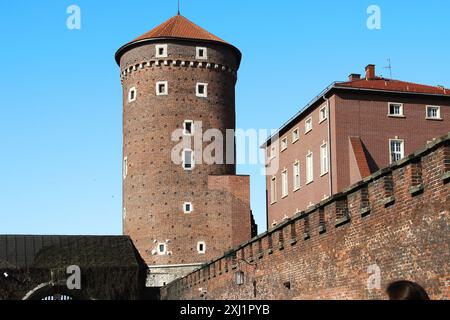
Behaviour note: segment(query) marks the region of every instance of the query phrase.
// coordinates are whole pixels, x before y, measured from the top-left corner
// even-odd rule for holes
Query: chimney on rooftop
[[[375,65],[371,64],[370,64],[365,68],[366,74],[366,80],[376,79],[375,78]]]
[[[360,80],[361,78],[361,74],[350,74],[349,77],[349,81],[353,81]]]

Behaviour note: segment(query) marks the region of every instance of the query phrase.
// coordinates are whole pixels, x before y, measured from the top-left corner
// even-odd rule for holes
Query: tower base
[[[177,279],[181,278],[199,268],[203,265],[201,264],[190,264],[168,265],[148,265],[148,272],[147,276],[146,287],[150,288],[155,287],[162,287],[168,284]]]

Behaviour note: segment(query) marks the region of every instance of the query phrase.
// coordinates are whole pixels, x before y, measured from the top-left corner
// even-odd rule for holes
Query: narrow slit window
[[[197,246],[197,250],[199,254],[205,254],[206,252],[206,243],[202,241],[200,242],[198,242]]]
[[[300,185],[301,181],[300,176],[300,163],[297,161],[298,162],[294,163],[293,170],[293,181],[294,191],[296,191],[300,189]]]
[[[134,87],[130,88],[128,96],[128,102],[132,102],[136,100],[136,93],[137,95],[136,89],[137,88]]]
[[[321,171],[321,175],[323,175],[327,174],[329,170],[328,157],[328,150],[327,143],[323,143],[321,146],[320,151]]]
[[[306,182],[307,184],[312,183],[314,178],[313,163],[313,154],[311,151],[306,157]]]
[[[193,121],[189,120],[186,120],[184,123],[184,135],[188,135],[189,136],[194,134],[194,125]]]
[[[127,176],[128,172],[128,160],[126,156],[123,161],[123,179],[125,180]]]
[[[193,206],[191,202],[185,202],[184,205],[184,213],[187,214],[192,213],[193,211]]]
[[[188,149],[187,149],[183,151],[183,168],[186,170],[192,170],[194,167],[194,154],[192,150]]]
[[[286,168],[282,173],[282,198],[284,198],[288,196],[288,172]]]
[[[276,182],[276,177],[272,177],[271,181],[270,196],[271,204],[273,204],[277,202]]]

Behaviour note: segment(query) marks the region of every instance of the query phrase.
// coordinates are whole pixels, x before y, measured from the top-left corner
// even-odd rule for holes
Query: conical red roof
[[[200,40],[215,41],[225,43],[225,41],[214,35],[204,29],[200,27],[181,15],[176,15],[170,19],[148,32],[133,40],[132,42],[149,39],[160,38],[167,38],[190,39]]]
[[[238,56],[240,62],[241,54],[237,48],[209,32],[189,20],[182,15],[178,14],[160,25],[121,47],[116,54],[116,62],[120,65],[120,58],[123,53],[138,44],[142,42],[160,39],[196,40],[199,41],[211,41],[221,43],[230,47],[234,50]]]

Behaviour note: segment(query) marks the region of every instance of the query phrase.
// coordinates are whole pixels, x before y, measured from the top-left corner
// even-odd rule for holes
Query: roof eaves
[[[338,85],[341,83],[337,82],[335,88],[338,89],[348,90],[359,91],[368,91],[373,92],[390,93],[409,94],[416,95],[435,96],[450,97],[450,95],[443,93],[435,93],[417,92],[413,91],[393,90],[389,90],[373,88],[364,88],[348,86],[342,86]]]
[[[305,111],[333,89],[345,90],[354,91],[359,91],[378,92],[385,93],[406,94],[427,96],[444,97],[450,98],[450,95],[446,94],[431,93],[417,92],[394,90],[374,89],[370,88],[361,88],[357,87],[345,86],[339,85],[346,82],[339,82],[335,81],[329,86],[325,89],[305,106],[303,109],[298,112],[286,122],[273,134],[259,147],[264,148],[270,145],[271,140],[286,128],[290,126],[293,121],[304,113]]]
[[[293,116],[287,121],[273,134],[260,146],[260,148],[264,148],[269,145],[270,145],[271,140],[291,124],[294,120],[300,116],[313,105],[318,101],[321,99],[334,88],[337,82],[333,82],[314,98],[303,108]]]
[[[145,44],[163,40],[168,41],[178,41],[208,43],[214,43],[222,45],[230,48],[235,51],[238,57],[238,68],[242,58],[242,54],[240,50],[235,46],[229,43],[206,39],[183,38],[177,37],[155,37],[153,38],[143,39],[130,42],[126,44],[119,48],[115,54],[115,59],[116,63],[120,66],[120,60],[123,54],[127,51],[137,46]]]

